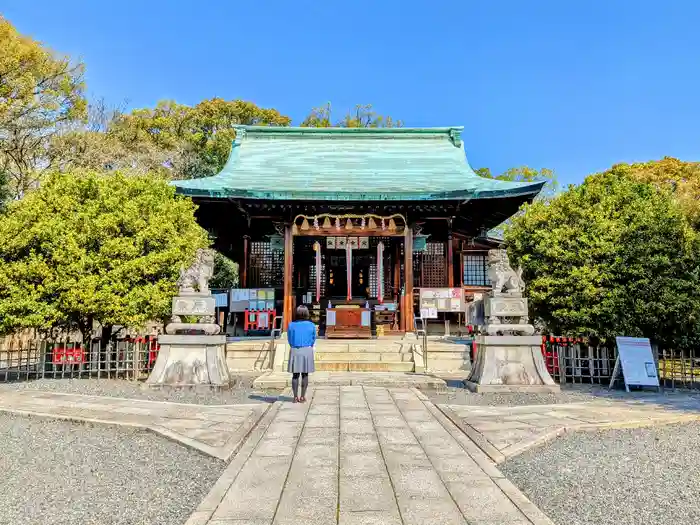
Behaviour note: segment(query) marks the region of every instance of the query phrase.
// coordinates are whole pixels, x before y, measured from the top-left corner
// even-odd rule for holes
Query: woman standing
[[[290,355],[288,363],[288,372],[293,373],[292,382],[292,386],[295,403],[306,401],[306,392],[308,385],[308,374],[315,371],[314,358],[314,351],[313,347],[316,339],[316,326],[311,322],[308,308],[302,305],[297,308],[296,313],[296,320],[290,323],[288,327],[288,340],[290,347]],[[299,377],[301,374],[301,397],[298,396],[299,384]]]

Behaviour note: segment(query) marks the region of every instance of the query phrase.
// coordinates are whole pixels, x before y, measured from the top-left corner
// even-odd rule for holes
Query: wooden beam
[[[292,279],[293,275],[293,237],[291,224],[286,224],[284,230],[284,270],[283,293],[283,330],[286,331],[292,319],[293,301]]]
[[[366,228],[361,230],[358,226],[349,231],[342,227],[339,231],[335,227],[327,229],[321,228],[317,230],[314,228],[310,228],[307,230],[301,230],[298,226],[298,232],[294,235],[299,236],[338,237],[371,237],[375,236],[386,237],[404,237],[404,228],[399,226],[394,233],[387,230],[382,230],[381,228],[373,229]]]
[[[414,317],[413,298],[413,236],[411,227],[407,226],[405,229],[404,243],[405,243],[404,249],[405,261],[404,260],[405,269],[404,273],[405,277],[405,292],[403,310],[404,308],[405,328],[405,332],[412,332],[414,329],[413,315]]]

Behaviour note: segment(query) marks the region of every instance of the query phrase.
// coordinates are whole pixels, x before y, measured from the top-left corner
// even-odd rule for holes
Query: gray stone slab
[[[404,525],[434,525],[438,524],[461,525],[472,525],[467,523],[459,509],[449,497],[438,499],[419,499],[399,496],[398,501],[399,506]]]
[[[213,519],[262,520],[267,520],[271,522],[274,516],[290,466],[291,458],[269,458],[253,457],[248,460],[238,476],[229,489],[213,515]]]
[[[406,428],[406,422],[402,416],[398,415],[391,415],[373,414],[373,421],[375,426],[378,427],[402,428]]]
[[[298,465],[302,465],[307,468],[316,467],[333,467],[336,471],[337,477],[338,454],[338,450],[337,446],[329,446],[326,444],[318,444],[306,445],[300,444],[297,448],[294,457],[294,469]]]
[[[291,437],[295,438],[300,436],[304,425],[303,422],[283,421],[278,421],[269,426],[266,435],[266,439],[274,439],[278,438]]]
[[[337,445],[339,438],[339,429],[335,427],[305,427],[301,436],[299,443],[302,444],[326,444],[330,446]]]
[[[387,475],[380,477],[360,477],[356,476],[350,477],[341,476],[339,482],[340,494],[339,505],[340,512],[375,511],[397,511],[397,505],[390,481]]]
[[[374,426],[371,420],[367,419],[342,419],[340,425],[340,430],[341,434],[375,434]]]
[[[454,499],[457,503],[462,513],[470,524],[477,525],[501,525],[506,523],[510,525],[531,525],[529,521],[497,485],[491,479],[478,483],[447,482],[447,486]]]
[[[417,444],[417,440],[411,431],[407,428],[380,427],[376,429],[377,434],[381,443],[384,444],[390,444],[413,445]]]
[[[270,438],[264,437],[256,449],[253,455],[260,457],[290,457],[293,455],[297,440],[296,438],[285,437],[281,438]]]
[[[379,442],[375,436],[364,434],[344,434],[340,436],[340,444],[341,452],[348,452],[346,453],[355,452],[380,452],[380,447]]]
[[[306,418],[305,427],[339,427],[339,420],[338,416],[334,415],[310,415]]]
[[[423,448],[416,444],[414,445],[394,444],[392,445],[382,445],[382,452],[387,468],[392,471],[402,469],[410,469],[414,468],[429,469],[433,467]]]
[[[340,478],[354,477],[358,476],[363,477],[373,476],[378,477],[387,477],[388,475],[383,456],[379,451],[369,452],[346,452],[341,449],[340,460]]]
[[[347,408],[343,407],[340,412],[340,420],[351,419],[371,419],[371,414],[367,407],[357,408]]]
[[[341,510],[339,514],[339,525],[402,525],[398,510],[394,511],[376,511],[354,512],[349,512]]]

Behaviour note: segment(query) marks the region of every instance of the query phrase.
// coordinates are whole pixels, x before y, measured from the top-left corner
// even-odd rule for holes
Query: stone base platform
[[[228,387],[230,382],[230,376],[225,357],[225,335],[161,335],[159,339],[160,349],[153,369],[150,374],[146,384],[155,387],[201,387],[206,384],[217,388]]]
[[[515,392],[538,393],[560,392],[560,387],[552,379],[546,368],[541,350],[541,337],[517,335],[502,336],[480,335],[475,338],[477,349],[476,361],[470,375],[464,383],[471,392],[486,393],[511,393]]]
[[[338,372],[318,371],[309,375],[310,384],[318,386],[346,386],[357,385],[381,387],[401,387],[405,388],[410,387],[429,389],[441,389],[446,387],[446,381],[432,376],[420,374],[384,372]],[[283,389],[291,386],[292,374],[285,372],[267,372],[252,382],[255,389]]]

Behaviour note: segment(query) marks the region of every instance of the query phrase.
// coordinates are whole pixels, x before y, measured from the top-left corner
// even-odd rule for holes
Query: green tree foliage
[[[228,101],[218,98],[203,101],[192,107],[169,101],[160,101],[154,109],[140,109],[118,116],[109,126],[108,133],[114,136],[128,149],[136,148],[145,149],[152,148],[168,154],[164,164],[172,169],[174,178],[190,178],[212,175],[219,171],[224,165],[231,149],[231,143],[235,136],[234,124],[288,126],[292,120],[273,109],[261,108],[251,102],[239,100]]]
[[[506,240],[513,262],[522,266],[534,318],[542,322],[548,331],[555,334],[595,336],[609,338],[619,335],[648,337],[664,344],[686,346],[694,343],[699,335],[700,305],[700,280],[698,264],[698,237],[669,191],[638,180],[614,169],[608,172],[589,176],[581,186],[573,187],[549,201],[537,202],[527,207],[506,232]]]
[[[641,163],[614,165],[609,173],[628,176],[640,181],[650,183],[657,187],[669,189],[696,229],[700,229],[700,162],[686,162],[670,157],[665,157],[660,160]]]
[[[27,194],[21,201],[12,202],[0,220],[0,332],[8,332],[22,328],[55,329],[79,329],[85,336],[92,329],[93,321],[106,325],[136,326],[167,314],[180,268],[191,263],[196,249],[209,245],[206,233],[194,220],[194,206],[190,200],[174,195],[174,189],[161,179],[145,176],[126,176],[119,172],[105,175],[91,172],[49,174],[38,189]]]
[[[214,274],[209,284],[211,288],[232,288],[238,286],[238,273],[239,269],[238,264],[218,252],[215,253],[214,270]]]
[[[72,63],[67,57],[59,55],[29,37],[19,34],[9,21],[0,16],[0,171],[8,177],[13,196],[20,197],[38,182],[40,170],[45,166],[44,157],[48,141],[65,126],[84,119],[86,115],[86,100],[84,96],[83,65],[79,63]]]
[[[500,180],[516,182],[546,182],[545,186],[540,194],[540,198],[553,196],[559,190],[559,185],[555,173],[551,170],[546,168],[538,169],[531,168],[526,166],[511,168],[500,174],[494,175],[489,168],[479,168],[475,170],[476,174],[482,177]]]
[[[333,124],[331,103],[329,102],[324,106],[314,108],[301,124],[302,127],[331,127],[336,126],[340,127],[361,128],[383,128],[400,127],[403,125],[402,121],[393,119],[392,117],[379,115],[372,108],[372,104],[356,105],[354,111],[346,113],[344,117]]]

